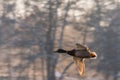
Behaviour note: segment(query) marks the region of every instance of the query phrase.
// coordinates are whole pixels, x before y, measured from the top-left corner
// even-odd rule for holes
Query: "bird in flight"
[[[84,75],[85,67],[85,65],[84,60],[88,58],[89,59],[98,57],[96,56],[98,55],[94,52],[90,51],[91,50],[87,47],[78,43],[76,43],[77,48],[76,49],[68,50],[68,51],[63,49],[59,49],[54,52],[61,53],[66,53],[74,57],[73,58],[73,59],[76,64],[79,71],[79,73],[82,77]]]

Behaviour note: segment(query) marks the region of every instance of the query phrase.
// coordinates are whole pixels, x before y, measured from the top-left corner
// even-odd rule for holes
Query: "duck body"
[[[55,52],[62,53],[67,53],[69,55],[80,58],[95,58],[96,57],[96,53],[95,52],[91,52],[86,50],[78,50],[74,49],[67,51],[63,49],[59,49]]]

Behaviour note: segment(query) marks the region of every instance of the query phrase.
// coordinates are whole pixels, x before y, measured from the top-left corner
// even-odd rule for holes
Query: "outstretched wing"
[[[73,57],[73,59],[75,62],[79,71],[79,73],[82,77],[84,74],[85,67],[84,60],[83,58]]]
[[[85,46],[78,43],[76,43],[77,49],[82,50],[89,48]]]

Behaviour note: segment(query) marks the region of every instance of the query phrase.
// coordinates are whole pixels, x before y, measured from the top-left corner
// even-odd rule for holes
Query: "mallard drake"
[[[97,56],[98,55],[94,52],[91,52],[89,48],[85,46],[78,43],[76,44],[77,48],[76,49],[68,50],[68,51],[63,49],[59,49],[54,52],[61,53],[66,53],[74,57],[73,58],[73,59],[76,64],[79,71],[79,73],[82,77],[84,75],[85,67],[84,61],[86,58],[91,59],[92,58],[96,58]]]

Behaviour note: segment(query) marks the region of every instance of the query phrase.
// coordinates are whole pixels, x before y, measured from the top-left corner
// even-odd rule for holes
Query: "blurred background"
[[[0,80],[120,80],[120,0],[0,0]],[[63,48],[69,50],[75,48],[75,43],[80,43],[89,46],[92,51],[95,51],[98,55],[97,59],[86,60],[85,65],[86,63],[86,68],[84,77],[80,77],[76,67],[71,56],[64,54],[59,54],[52,52],[59,48]]]

